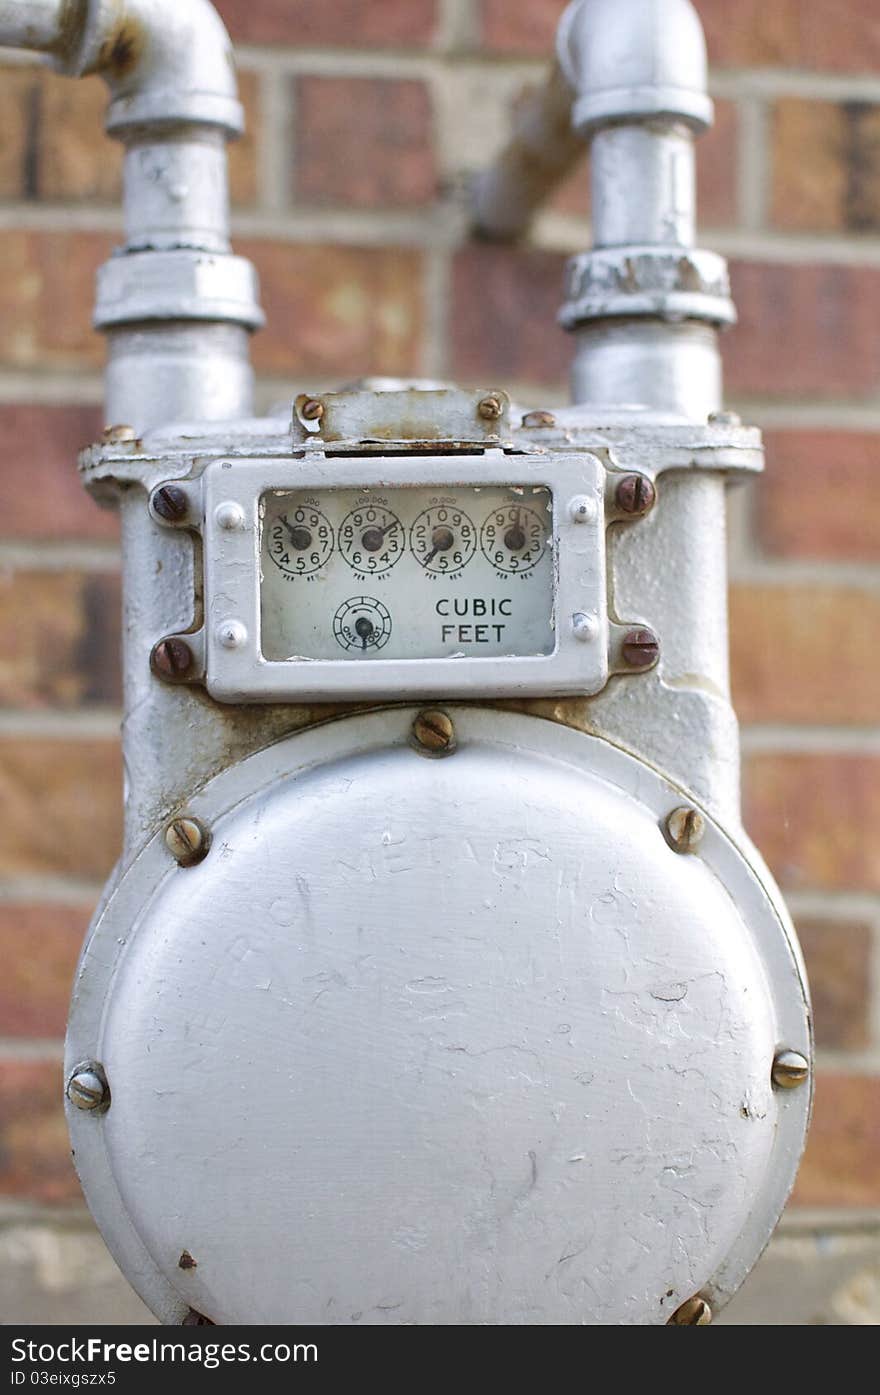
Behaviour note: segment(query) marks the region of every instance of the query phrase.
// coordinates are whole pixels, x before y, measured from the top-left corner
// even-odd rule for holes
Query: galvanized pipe
[[[43,0],[28,4],[0,0],[0,44],[43,51],[58,70],[69,75],[101,74],[111,91],[107,130],[125,143],[125,247],[100,272],[95,324],[109,335],[107,416],[142,433],[178,415],[186,421],[247,417],[253,410],[252,376],[247,355],[247,335],[262,323],[255,276],[249,264],[229,254],[229,206],[226,143],[244,129],[231,45],[223,23],[208,0]]]
[[[694,247],[696,239],[696,173],[693,131],[685,123],[657,118],[641,124],[609,126],[596,131],[591,142],[591,204],[593,243],[597,248],[649,244]]]
[[[61,45],[61,7],[57,0],[0,0],[0,46],[31,50],[47,54],[55,51]]]

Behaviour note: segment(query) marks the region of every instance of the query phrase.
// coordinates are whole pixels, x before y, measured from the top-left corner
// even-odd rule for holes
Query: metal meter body
[[[364,389],[310,400],[328,432],[306,430],[300,408],[258,443],[248,432],[95,449],[84,460],[91,487],[146,485],[123,507],[192,559],[191,624],[158,640],[152,659],[166,695],[188,702],[193,743],[201,736],[203,703],[254,719],[307,703],[307,730],[254,739],[252,752],[202,781],[143,844],[98,918],[80,968],[67,1048],[69,1073],[100,1061],[112,1100],[102,1120],[71,1110],[76,1160],[90,1204],[122,1267],[164,1321],[183,1321],[191,1310],[216,1323],[667,1323],[697,1294],[718,1306],[748,1272],[778,1219],[801,1152],[810,1094],[777,1089],[772,1077],[780,1047],[809,1054],[809,1024],[799,959],[773,885],[741,833],[644,758],[584,729],[592,700],[616,682],[653,684],[659,648],[642,615],[618,611],[608,584],[609,540],[658,527],[667,476],[747,473],[761,462],[758,434],[741,428],[589,426],[574,412],[527,427],[502,393],[490,428],[479,417],[486,393]],[[365,709],[352,715],[323,705],[344,697]],[[189,655],[173,673],[167,655]]]

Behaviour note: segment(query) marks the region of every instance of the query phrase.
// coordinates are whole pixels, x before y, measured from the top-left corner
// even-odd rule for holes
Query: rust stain
[[[141,23],[128,17],[107,37],[101,47],[98,64],[100,71],[108,72],[119,78],[123,78],[131,74],[136,67],[143,51],[145,35]]]

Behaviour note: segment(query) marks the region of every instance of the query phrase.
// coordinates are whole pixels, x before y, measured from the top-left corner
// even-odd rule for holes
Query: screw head
[[[490,395],[483,399],[478,405],[478,414],[483,420],[490,421],[497,421],[502,417],[504,410],[504,405],[501,398],[494,395]]]
[[[102,443],[108,445],[131,443],[137,440],[137,434],[133,426],[125,424],[109,425],[104,430],[102,434]]]
[[[163,485],[154,491],[150,501],[153,512],[164,522],[173,524],[181,522],[188,515],[189,503],[185,490],[175,485]]]
[[[177,638],[170,638],[160,641],[154,648],[151,655],[151,666],[154,673],[165,681],[172,682],[184,680],[193,667],[194,657],[191,648],[184,640]]]
[[[181,815],[170,822],[165,829],[165,843],[168,850],[181,867],[191,867],[196,865],[206,857],[210,849],[210,832],[200,820],[189,815]]]
[[[245,510],[235,501],[225,501],[217,506],[214,516],[217,527],[223,531],[232,532],[243,531],[246,523]]]
[[[635,671],[646,671],[656,665],[660,656],[660,644],[654,633],[646,629],[637,629],[629,632],[624,639],[621,652],[623,660],[627,667]]]
[[[67,1098],[77,1109],[87,1112],[92,1112],[109,1108],[110,1094],[107,1079],[102,1067],[98,1063],[88,1062],[76,1068],[68,1081],[66,1090]]]
[[[784,1050],[777,1054],[771,1072],[773,1084],[779,1088],[788,1090],[797,1088],[806,1083],[810,1075],[810,1065],[808,1060],[799,1053],[789,1050]]]
[[[570,501],[570,516],[576,524],[586,524],[594,522],[598,515],[598,507],[595,499],[587,496],[579,496]]]
[[[572,627],[575,638],[582,642],[588,642],[596,638],[599,626],[596,616],[581,612],[577,612],[572,619]]]
[[[704,839],[706,828],[705,819],[699,811],[691,807],[684,806],[673,811],[669,816],[666,823],[667,836],[671,846],[677,853],[686,854],[695,852]]]
[[[652,481],[643,474],[630,474],[622,477],[616,486],[615,499],[618,510],[629,517],[642,517],[653,508],[656,501],[656,490]]]
[[[667,1325],[710,1325],[713,1320],[713,1313],[709,1304],[703,1299],[697,1296],[686,1301],[669,1320]]]
[[[320,421],[325,416],[325,404],[318,399],[313,398],[307,400],[303,405],[301,409],[301,415],[304,420],[311,421]]]
[[[442,756],[450,754],[455,750],[456,742],[454,723],[445,712],[437,710],[427,710],[420,713],[414,721],[412,731],[413,745],[423,753],[435,756]]]
[[[225,649],[232,651],[242,648],[248,641],[248,631],[244,624],[234,618],[221,623],[217,628],[216,635],[219,644]]]
[[[556,427],[557,423],[556,416],[551,412],[544,410],[538,410],[527,413],[522,419],[522,427],[528,429],[551,429]]]

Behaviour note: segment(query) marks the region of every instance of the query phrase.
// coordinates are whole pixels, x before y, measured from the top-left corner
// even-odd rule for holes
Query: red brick
[[[477,0],[482,20],[482,36],[484,44],[497,52],[541,55],[554,53],[556,28],[568,0]]]
[[[122,800],[122,768],[118,744],[109,740],[0,737],[0,808],[4,809],[0,829],[0,876],[15,877],[58,875],[98,881],[109,875],[121,846]]]
[[[115,513],[98,507],[85,492],[75,466],[78,451],[98,438],[104,424],[101,410],[91,406],[51,406],[40,404],[0,405],[0,538],[42,540],[80,539],[103,540],[118,537],[118,519]]]
[[[294,47],[313,45],[356,47],[363,45],[383,47],[421,45],[432,40],[438,21],[438,0],[354,0],[217,0],[217,8],[228,26],[234,40],[240,42],[284,44]]]
[[[452,316],[453,376],[482,387],[504,386],[508,383],[533,383],[560,386],[567,380],[572,350],[571,339],[556,325],[556,316],[563,299],[565,258],[545,252],[526,249],[475,245],[460,251],[455,263]]]
[[[727,0],[696,0],[696,7],[705,28],[710,61],[713,65],[732,66],[794,66],[802,63],[803,51],[802,11],[815,4],[817,0],[738,0],[734,6]],[[834,8],[839,15],[848,9],[847,0],[843,0]]]
[[[880,66],[880,16],[875,0],[768,0],[694,0],[705,29],[711,64],[721,66],[766,66],[850,72],[875,73]],[[553,49],[556,27],[567,0],[481,0],[483,43],[498,52],[549,56]]]
[[[711,63],[718,65],[800,67],[815,70],[873,73],[880,67],[880,15],[875,0],[768,0],[738,0],[734,6],[727,0],[697,0],[697,7],[706,29]]]
[[[366,374],[408,375],[417,371],[423,331],[422,258],[418,252],[392,248],[368,249],[351,247],[245,242],[237,249],[254,260],[260,272],[269,325],[254,341],[255,364],[262,372],[288,376],[296,373],[339,380]]]
[[[745,763],[745,823],[784,888],[795,890],[804,888],[880,892],[880,757],[870,754],[753,754]]]
[[[111,255],[115,239],[102,234],[74,232],[35,233],[18,229],[0,231],[0,264],[4,268],[0,283],[0,364],[11,368],[68,369],[73,371],[94,370],[102,364],[104,355],[102,340],[91,328],[96,268]]]
[[[880,562],[880,435],[870,433],[790,430],[767,433],[767,470],[759,485],[757,523],[760,541],[768,551],[786,557]]]
[[[63,1084],[61,1064],[4,1060],[0,1064],[0,1194],[45,1203],[60,1203],[81,1200],[81,1194],[70,1156],[70,1148],[63,1108]]]
[[[75,968],[90,918],[89,908],[49,904],[40,905],[0,903],[0,955],[4,968],[0,981],[0,1018],[5,1036],[46,1039],[63,1038]]]
[[[731,625],[734,698],[739,717],[746,722],[869,725],[876,722],[880,708],[880,653],[870,637],[880,635],[880,597],[875,593],[850,587],[737,585],[731,592]]]
[[[3,132],[3,139],[0,143],[0,199],[19,199],[31,180],[26,161],[34,123],[34,106],[38,94],[32,71],[27,69],[0,67],[0,128]]]
[[[773,124],[773,181],[772,220],[775,226],[787,230],[818,232],[836,231],[875,232],[880,226],[880,106],[865,102],[830,103],[787,98],[776,105]]]
[[[859,266],[739,262],[732,267],[734,294],[740,314],[740,325],[723,339],[728,386],[734,392],[771,396],[790,394],[823,398],[869,396],[880,390],[880,269]]]
[[[817,1081],[815,1111],[807,1150],[794,1197],[795,1205],[852,1208],[880,1206],[880,1077],[820,1074]]]
[[[873,934],[870,926],[852,922],[799,920],[797,929],[806,960],[812,995],[817,1042],[820,1049],[861,1051],[871,1044],[870,1020],[872,991]]]
[[[430,204],[438,186],[434,159],[431,104],[428,89],[424,82],[392,79],[307,77],[295,82],[296,140],[295,165],[297,200],[317,205],[346,205],[363,208]]]
[[[701,223],[706,227],[724,226],[736,223],[738,219],[738,158],[740,134],[740,120],[738,107],[733,101],[715,100],[715,126],[697,141],[698,171],[698,209]]]
[[[121,703],[121,680],[119,656],[121,626],[119,577],[111,573],[11,571],[0,575],[0,630],[5,638],[0,660],[0,707],[44,708],[72,708]]]

